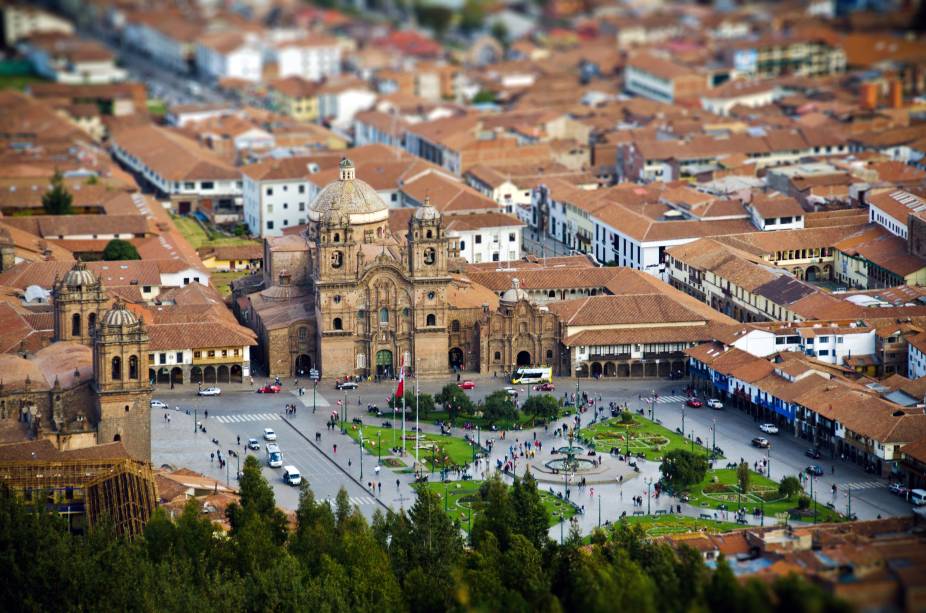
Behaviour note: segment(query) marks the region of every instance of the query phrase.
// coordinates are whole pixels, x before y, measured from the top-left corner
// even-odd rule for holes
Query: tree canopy
[[[475,410],[475,405],[468,395],[454,383],[448,383],[442,389],[434,398],[437,403],[441,404],[443,408],[448,414],[448,418],[452,421],[460,415],[472,415]]]
[[[557,415],[560,407],[559,403],[553,396],[545,394],[539,394],[530,397],[523,403],[522,410],[527,414],[532,415],[538,418],[548,420],[554,419]]]
[[[107,261],[130,260],[140,260],[141,258],[136,248],[130,243],[121,239],[112,239],[107,244],[103,252],[103,259]]]
[[[511,396],[504,390],[499,390],[486,397],[484,402],[483,409],[484,417],[490,422],[515,419],[517,415],[517,410]]]
[[[707,460],[703,455],[694,453],[683,449],[676,449],[666,453],[660,466],[660,470],[669,486],[676,491],[681,491],[703,480],[709,467]]]
[[[50,188],[43,194],[42,201],[44,212],[49,215],[69,215],[73,213],[72,207],[73,197],[64,185],[62,174],[56,170],[51,180]]]

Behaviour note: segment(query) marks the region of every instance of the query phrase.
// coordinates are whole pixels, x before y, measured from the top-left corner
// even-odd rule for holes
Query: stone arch
[[[139,379],[139,361],[137,355],[131,355],[129,358],[129,379],[134,380]]]
[[[171,369],[170,374],[171,384],[183,384],[184,380],[183,369],[178,366]]]
[[[148,378],[149,384],[154,384],[156,380],[156,373],[155,369],[151,368],[149,368],[148,373]]]
[[[818,280],[820,276],[820,269],[815,266],[809,266],[805,272],[805,279],[809,282],[814,282]]]
[[[597,362],[593,362],[591,366],[591,373],[592,377],[600,377],[602,374],[603,368],[601,363]]]
[[[87,327],[88,333],[91,337],[94,334],[96,326],[96,313],[90,313],[88,316]]]
[[[455,332],[460,332],[461,326],[460,321],[455,319],[456,320],[452,320],[451,325],[451,331],[457,333]]]
[[[645,364],[645,377],[654,377],[658,376],[657,364],[654,362],[650,362]]]
[[[113,381],[121,380],[122,376],[122,365],[120,356],[114,356],[111,361],[111,377]]]
[[[609,377],[614,377],[616,373],[616,365],[612,362],[607,362],[604,366],[604,376]]]
[[[228,365],[220,365],[217,370],[216,377],[217,382],[228,383],[230,382],[230,373]]]
[[[117,433],[118,434],[115,434],[113,438],[113,442],[117,442],[121,441],[121,434]]]
[[[426,317],[426,326],[436,326],[436,315],[432,313],[428,313]]]
[[[203,370],[203,383],[216,383],[216,370],[214,366],[208,365]]]
[[[343,330],[343,326],[342,319],[339,317],[335,317],[333,320],[333,329],[336,330]]]
[[[450,368],[459,368],[461,369],[465,367],[465,362],[464,353],[460,347],[454,347],[449,351],[448,356],[448,364]]]
[[[203,372],[201,366],[193,366],[190,371],[190,383],[203,383]]]
[[[531,355],[529,351],[524,350],[519,352],[516,357],[516,366],[530,366],[533,362],[532,363]]]
[[[625,363],[622,363],[617,365],[617,376],[620,378],[628,378],[630,375],[630,369],[629,365]]]
[[[295,358],[294,369],[293,371],[296,376],[307,376],[312,368],[312,361],[310,356],[306,354],[300,354]]]
[[[71,326],[71,335],[75,337],[81,336],[81,316],[78,312],[72,315]]]
[[[170,383],[170,371],[165,367],[161,367],[157,370],[156,377],[156,383],[161,384],[166,384]]]
[[[237,364],[231,366],[230,371],[230,382],[241,383],[243,382],[243,370],[241,366]]]

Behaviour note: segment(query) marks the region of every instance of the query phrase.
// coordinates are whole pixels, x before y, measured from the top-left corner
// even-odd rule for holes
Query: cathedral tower
[[[100,282],[93,272],[89,271],[83,262],[78,261],[62,280],[56,280],[53,287],[54,329],[54,341],[73,341],[90,345],[99,315],[103,312],[107,297]]]
[[[130,454],[137,459],[150,461],[151,449],[150,422],[150,400],[151,388],[147,379],[149,338],[142,322],[119,301],[110,310],[106,311],[99,322],[93,341],[93,388],[96,395],[97,410],[99,418],[98,439],[99,444],[121,440]]]

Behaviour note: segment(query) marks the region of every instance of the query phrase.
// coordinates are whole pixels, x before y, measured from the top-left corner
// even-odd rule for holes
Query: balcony
[[[239,348],[237,355],[234,355],[234,350],[229,349],[224,357],[219,349],[212,355],[205,351],[200,353],[200,357],[196,357],[195,352],[192,361],[192,365],[217,364],[231,364],[240,363],[244,360],[243,353]]]
[[[628,360],[632,357],[630,353],[611,353],[607,354],[590,355],[587,361],[597,361],[620,360]]]
[[[642,357],[645,359],[649,359],[672,360],[683,359],[686,357],[684,353],[685,352],[678,351],[674,352],[643,352]]]

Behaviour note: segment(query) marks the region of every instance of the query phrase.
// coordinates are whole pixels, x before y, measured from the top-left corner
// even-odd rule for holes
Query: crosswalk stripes
[[[313,397],[311,387],[307,387],[304,394],[300,396],[297,390],[291,390],[290,393],[297,398],[304,407],[312,408],[313,404]],[[315,397],[315,405],[320,408],[325,408],[330,406],[330,403],[325,399],[321,393],[316,392]]]
[[[840,486],[843,490],[850,489],[854,490],[859,489],[872,489],[876,488],[885,487],[885,484],[883,482],[872,480],[873,481],[853,482],[845,483]]]
[[[658,396],[656,400],[656,404],[669,403],[681,403],[686,401],[688,397],[676,395],[670,395],[668,396]],[[652,401],[652,397],[645,397],[642,402],[649,403]]]
[[[373,498],[368,496],[349,496],[348,499],[351,504],[357,506],[371,505],[375,505],[377,501]],[[333,507],[336,503],[336,499],[333,497],[327,497],[325,500]]]
[[[215,417],[216,421],[223,423],[236,423],[281,420],[281,415],[274,413],[260,413],[256,414],[237,414],[218,416]]]

